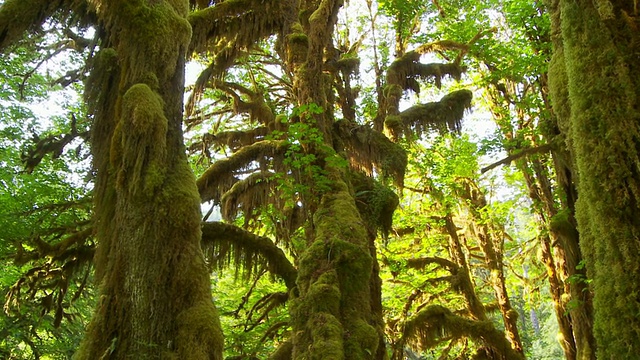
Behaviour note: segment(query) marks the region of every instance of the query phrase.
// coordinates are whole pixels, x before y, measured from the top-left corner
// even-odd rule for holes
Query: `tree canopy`
[[[640,265],[638,246],[637,135],[640,128],[639,20],[637,7],[624,1],[416,0],[0,0],[0,241],[1,293],[5,301],[0,321],[0,356],[9,359],[379,359],[555,359],[638,358]]]

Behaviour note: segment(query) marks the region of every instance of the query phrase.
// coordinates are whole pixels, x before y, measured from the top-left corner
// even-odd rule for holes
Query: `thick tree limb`
[[[209,260],[220,266],[227,266],[232,260],[237,265],[241,264],[245,266],[245,271],[250,271],[257,265],[259,261],[255,261],[257,257],[261,258],[266,264],[267,269],[270,273],[283,279],[287,288],[291,289],[296,285],[297,271],[281,249],[274,244],[272,240],[266,237],[259,236],[240,228],[230,224],[219,222],[207,222],[202,224],[202,242],[205,249],[213,250],[215,258]]]
[[[423,258],[409,259],[407,261],[407,266],[411,268],[418,269],[422,269],[429,264],[437,264],[450,270],[454,270],[457,272],[459,266],[451,261],[450,260],[438,257],[421,257]]]
[[[216,161],[197,181],[197,186],[202,202],[206,202],[212,200],[219,202],[222,196],[238,180],[234,177],[236,172],[250,167],[252,162],[262,162],[268,160],[265,158],[279,157],[283,156],[288,146],[284,141],[268,140],[263,140],[248,146],[244,147],[230,157]]]

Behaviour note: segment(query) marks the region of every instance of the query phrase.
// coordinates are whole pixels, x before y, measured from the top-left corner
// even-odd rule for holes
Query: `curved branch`
[[[297,271],[281,249],[269,238],[256,235],[233,225],[220,222],[207,222],[202,224],[202,240],[203,246],[210,255],[208,260],[220,268],[228,265],[233,262],[237,266],[242,264],[248,277],[262,262],[270,273],[283,279],[288,289],[292,288],[296,285]]]
[[[523,359],[523,356],[512,348],[504,333],[494,327],[490,321],[483,321],[471,320],[455,314],[445,307],[438,305],[430,305],[419,312],[405,323],[402,339],[402,343],[412,343],[422,349],[430,348],[442,341],[466,337],[481,341],[489,346],[508,359]]]
[[[449,132],[459,132],[461,128],[461,123],[465,110],[471,108],[472,92],[468,90],[459,90],[450,93],[441,98],[440,102],[434,102],[416,105],[409,108],[396,115],[389,115],[385,120],[385,126],[389,131],[394,139],[411,136],[419,136],[431,130],[437,130],[444,133]]]
[[[205,202],[212,200],[219,202],[222,196],[237,180],[235,176],[236,172],[250,167],[252,162],[264,163],[268,158],[278,157],[282,156],[285,152],[288,146],[286,142],[274,140],[263,140],[241,149],[228,158],[216,161],[197,181],[197,186],[202,201]]]
[[[497,167],[501,165],[506,165],[519,158],[533,154],[540,153],[544,153],[549,151],[553,148],[551,144],[545,144],[539,146],[525,149],[515,154],[513,154],[499,161],[489,165],[481,169],[481,173],[485,173],[492,169]]]
[[[193,32],[189,52],[206,50],[209,43],[213,43],[219,39],[232,39],[233,48],[249,47],[256,42],[278,32],[283,26],[285,19],[294,10],[289,8],[291,1],[273,0],[266,1],[262,0],[228,0],[190,14],[188,19],[192,26]]]
[[[432,264],[436,264],[448,269],[454,273],[457,273],[459,269],[459,266],[450,260],[438,257],[421,257],[423,258],[407,259],[407,266],[411,268],[418,269],[424,269],[427,265]]]

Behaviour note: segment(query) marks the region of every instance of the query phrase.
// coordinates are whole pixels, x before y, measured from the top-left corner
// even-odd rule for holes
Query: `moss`
[[[185,310],[176,317],[176,324],[178,331],[175,341],[175,353],[179,356],[176,358],[183,359],[206,360],[211,359],[222,360],[222,354],[215,349],[220,349],[223,342],[223,337],[217,311],[212,303],[202,303]]]
[[[386,239],[392,227],[393,215],[399,203],[399,199],[395,192],[375,179],[360,173],[352,173],[352,183],[354,187],[354,191],[356,195],[356,203],[360,214],[370,231],[374,233],[379,229],[382,233],[383,237]]]
[[[120,41],[118,45],[118,51],[123,54],[127,54],[126,59],[122,59],[130,85],[140,82],[145,83],[155,90],[158,83],[162,83],[172,77],[179,62],[179,58],[184,55],[185,48],[177,46],[166,46],[167,41],[177,44],[188,44],[191,37],[191,26],[185,17],[184,10],[181,6],[173,6],[167,3],[148,6],[146,1],[122,1],[113,4],[118,7],[110,9],[109,13],[117,14],[115,18],[109,20],[113,25],[121,27]]]
[[[624,2],[603,1],[594,2],[582,1],[576,2],[562,1],[552,20],[555,32],[560,32],[562,42],[557,39],[550,81],[554,108],[558,105],[558,109],[577,167],[579,196],[576,208],[581,250],[585,256],[588,273],[594,293],[594,332],[597,342],[598,358],[626,358],[639,353],[640,335],[640,304],[637,300],[640,284],[637,280],[640,273],[640,246],[637,241],[640,225],[637,216],[640,199],[640,161],[637,150],[640,143],[640,105],[640,70],[637,65],[638,50],[633,44],[639,40],[638,31],[631,28],[621,16],[624,11]],[[570,112],[562,109],[562,105],[570,107]]]
[[[37,28],[63,4],[59,2],[47,0],[6,0],[0,8],[0,51],[19,40],[23,35],[25,31],[31,28]]]
[[[313,340],[312,344],[309,350],[309,359],[316,360],[335,360],[344,359],[342,336],[343,336],[343,329],[336,317],[326,313],[318,313],[313,315],[309,320],[309,325],[311,336]]]
[[[309,44],[309,40],[306,34],[302,33],[294,33],[287,36],[287,59],[289,63],[296,64],[300,64],[306,61],[308,48]]]
[[[318,313],[322,312],[332,314],[335,316],[339,315],[341,294],[337,285],[338,283],[335,270],[323,273],[318,280],[311,285],[307,294],[307,300],[311,306],[311,311],[314,313]]]
[[[166,136],[168,123],[164,113],[164,104],[161,97],[144,84],[136,84],[125,93],[122,99],[122,117],[113,137],[113,147],[114,153],[112,161],[119,169],[118,177],[120,186],[127,186],[132,193],[142,193],[147,197],[153,196],[163,183],[166,170]]]
[[[351,74],[356,73],[360,65],[360,59],[356,57],[343,57],[337,61],[336,66],[337,69],[344,72],[348,74]]]
[[[445,339],[459,339],[467,337],[476,340],[481,341],[498,352],[500,358],[520,360],[525,358],[513,349],[505,337],[503,332],[496,329],[490,321],[477,321],[468,319],[455,314],[445,307],[438,305],[430,305],[422,310],[405,322],[403,334],[403,341],[416,345],[420,348],[425,349],[433,347]]]
[[[378,333],[375,327],[372,326],[365,321],[358,319],[355,323],[348,327],[345,332],[345,344],[344,346],[346,354],[350,354],[349,359],[352,360],[371,359],[373,354],[376,354],[378,343]]]
[[[441,101],[415,105],[401,112],[397,117],[393,116],[388,116],[385,120],[385,125],[395,138],[402,136],[410,140],[416,138],[430,131],[438,131],[442,133],[453,132],[459,132],[461,129],[461,122],[465,111],[471,107],[472,95],[471,91],[467,90],[458,90],[450,93],[442,97]]]

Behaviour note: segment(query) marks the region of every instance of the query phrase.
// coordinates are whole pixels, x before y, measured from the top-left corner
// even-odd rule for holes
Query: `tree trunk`
[[[559,115],[560,127],[565,133],[572,154],[575,159],[578,179],[578,198],[576,209],[581,249],[585,257],[588,276],[592,279],[594,314],[594,332],[598,347],[597,356],[603,359],[638,359],[640,352],[640,280],[640,221],[638,217],[640,194],[640,161],[638,154],[640,147],[640,65],[637,60],[640,55],[640,39],[638,9],[631,1],[561,1],[549,1],[554,39],[554,55],[549,74],[549,85],[554,108],[564,111]]]
[[[505,334],[507,338],[516,352],[523,355],[523,348],[517,325],[518,313],[511,305],[509,296],[507,291],[504,273],[503,254],[503,240],[491,230],[487,223],[487,219],[483,219],[480,212],[487,204],[485,197],[475,183],[470,180],[463,183],[464,190],[460,191],[460,197],[468,201],[470,216],[473,223],[470,227],[473,237],[477,239],[478,243],[484,254],[485,264],[490,273],[490,283],[493,289],[502,315],[505,328]]]
[[[323,146],[307,146],[304,150],[320,159],[317,163],[323,170],[321,176],[329,180],[329,187],[315,193],[320,199],[307,199],[305,205],[314,213],[308,247],[300,257],[297,284],[297,293],[290,304],[293,332],[292,359],[376,359],[380,342],[382,312],[375,310],[376,304],[372,304],[372,291],[379,291],[373,278],[374,265],[366,227],[358,212],[345,170],[331,164],[327,157],[332,155],[320,147],[331,148],[333,119],[327,95],[331,90],[332,78],[323,72],[324,54],[331,41],[331,36],[342,1],[337,0],[321,1],[301,1],[300,24],[292,26],[292,31],[297,32],[288,45],[289,61],[288,67],[295,72],[294,86],[299,105],[315,104],[323,109],[323,113],[309,114],[306,118],[301,116],[300,121],[314,124],[323,138]],[[319,189],[317,182],[319,176],[311,176],[306,180],[311,189]],[[305,37],[304,48],[294,48],[294,40]]]
[[[209,276],[200,247],[200,205],[194,177],[187,162],[181,131],[185,55],[191,33],[187,20],[188,0],[160,1],[144,0],[132,1],[117,0],[102,3],[98,12],[104,28],[104,42],[87,86],[89,104],[95,118],[92,133],[94,164],[97,174],[95,190],[95,218],[98,243],[96,267],[100,290],[99,304],[75,359],[90,359],[159,358],[166,359],[222,359],[222,336],[218,316],[212,301]]]

